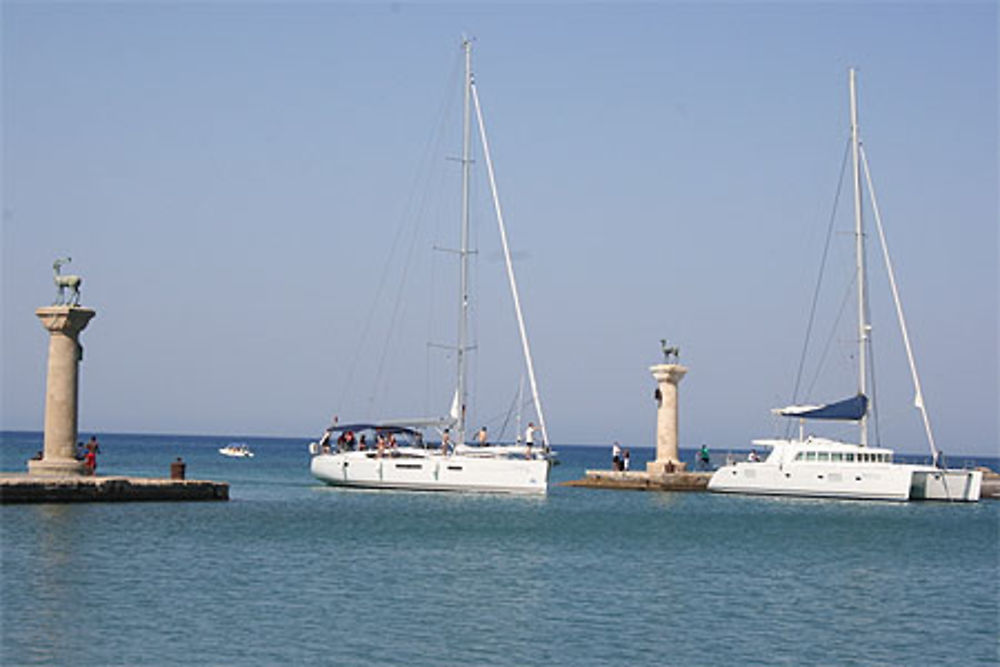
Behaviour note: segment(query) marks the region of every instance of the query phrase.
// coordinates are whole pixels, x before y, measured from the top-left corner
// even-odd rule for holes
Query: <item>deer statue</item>
[[[63,258],[57,258],[53,264],[54,276],[54,282],[58,290],[56,300],[54,305],[64,305],[77,306],[80,302],[80,287],[82,283],[82,277],[75,275],[61,275],[61,267],[73,260],[69,257]],[[71,291],[68,301],[66,298],[65,291],[68,287]]]
[[[679,359],[679,346],[668,346],[666,339],[660,339],[661,349],[664,355],[664,362],[668,364],[673,363],[677,363]]]

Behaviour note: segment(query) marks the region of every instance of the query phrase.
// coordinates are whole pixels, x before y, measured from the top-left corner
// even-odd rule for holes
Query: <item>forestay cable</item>
[[[505,227],[497,190],[492,160],[486,135],[482,112],[475,83],[473,81],[471,89],[483,151],[497,220],[499,228],[507,272],[518,323],[519,331],[535,408],[540,424],[544,443],[547,447],[551,442],[549,438],[543,411],[539,396],[530,348],[528,341],[525,322],[522,311]]]

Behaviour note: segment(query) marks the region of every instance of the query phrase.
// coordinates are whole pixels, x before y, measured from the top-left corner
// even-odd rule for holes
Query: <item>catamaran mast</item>
[[[459,304],[459,326],[457,348],[457,380],[456,389],[457,407],[456,444],[465,444],[466,426],[466,408],[467,384],[466,353],[468,349],[469,272],[469,224],[470,202],[469,196],[471,128],[471,88],[472,82],[471,59],[471,39],[464,38],[462,44],[465,57],[465,70],[463,114],[462,183],[460,259]]]
[[[870,327],[867,321],[866,287],[862,207],[860,158],[860,145],[857,106],[856,71],[853,67],[849,69],[851,136],[853,172],[856,255],[856,277],[858,296],[858,393],[867,397],[867,347]],[[868,445],[867,411],[859,420],[860,444],[864,446]]]

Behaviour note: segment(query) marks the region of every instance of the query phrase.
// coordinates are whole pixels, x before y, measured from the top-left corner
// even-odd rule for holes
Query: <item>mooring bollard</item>
[[[170,478],[173,480],[184,480],[185,478],[186,465],[183,461],[181,457],[178,457],[175,462],[170,463]]]

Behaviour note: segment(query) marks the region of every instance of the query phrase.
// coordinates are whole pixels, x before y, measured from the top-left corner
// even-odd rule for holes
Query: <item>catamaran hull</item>
[[[315,478],[334,486],[380,489],[435,491],[501,492],[506,493],[546,494],[549,462],[543,459],[482,458],[459,456],[434,456],[422,458],[398,457],[370,457],[356,453],[320,454],[312,457],[311,472]]]
[[[981,495],[982,472],[965,470],[915,470],[912,477],[910,498],[916,500],[963,501],[974,502],[979,500]]]
[[[980,497],[982,473],[978,471],[942,470],[929,467],[892,464],[877,466],[852,466],[830,467],[814,464],[795,466],[781,466],[764,463],[741,462],[719,468],[709,481],[708,488],[712,492],[765,495],[815,497],[888,501],[931,500],[977,502]]]

